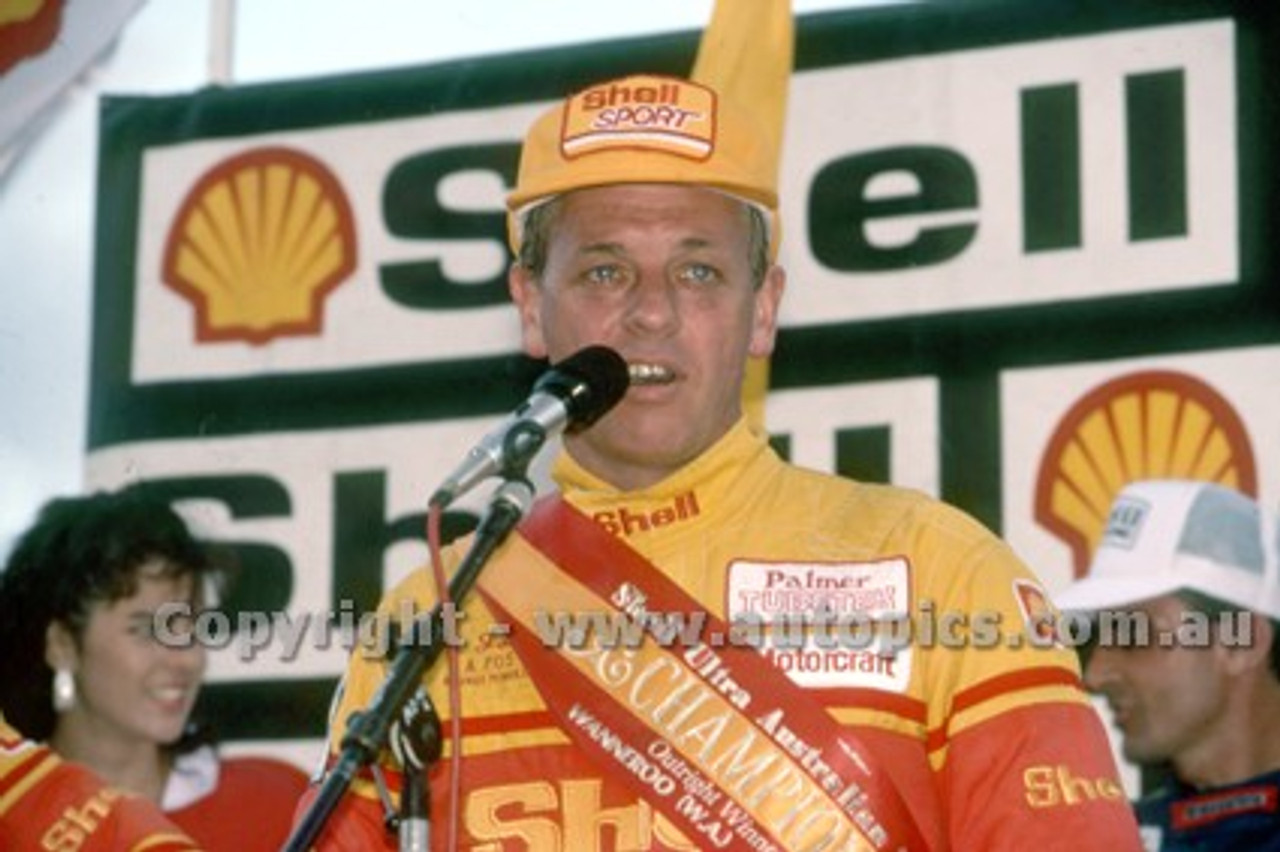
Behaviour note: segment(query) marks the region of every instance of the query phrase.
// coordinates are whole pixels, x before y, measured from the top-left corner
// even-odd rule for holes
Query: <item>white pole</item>
[[[209,59],[209,79],[213,85],[228,85],[232,83],[234,48],[235,10],[235,0],[210,0]]]

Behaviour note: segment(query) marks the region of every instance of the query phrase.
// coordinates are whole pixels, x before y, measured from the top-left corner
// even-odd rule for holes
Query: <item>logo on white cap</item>
[[[1126,494],[1121,494],[1115,501],[1110,511],[1102,539],[1103,545],[1129,550],[1134,549],[1137,545],[1141,530],[1151,511],[1150,501]]]

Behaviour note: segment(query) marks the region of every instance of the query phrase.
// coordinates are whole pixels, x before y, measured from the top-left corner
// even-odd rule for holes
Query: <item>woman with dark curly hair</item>
[[[190,719],[205,671],[207,650],[170,617],[159,618],[177,604],[194,616],[205,605],[220,576],[205,548],[170,504],[138,484],[117,491],[51,500],[15,545],[0,580],[0,713],[25,736],[44,741],[64,758],[88,767],[114,786],[157,801],[170,819],[208,849],[277,849],[288,834],[294,804],[306,785],[305,774],[291,764],[264,758],[221,759]]]

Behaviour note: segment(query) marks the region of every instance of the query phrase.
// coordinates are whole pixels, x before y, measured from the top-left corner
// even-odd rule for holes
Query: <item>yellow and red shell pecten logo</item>
[[[1033,640],[1039,645],[1062,644],[1058,629],[1058,612],[1039,583],[1020,578],[1013,581],[1013,592],[1026,627]]]
[[[185,197],[167,238],[162,271],[163,282],[195,306],[196,339],[203,342],[239,340],[259,345],[284,336],[318,335],[322,329],[324,299],[353,273],[356,263],[355,225],[350,202],[336,177],[319,160],[296,150],[276,147],[251,150],[222,162],[204,174]]]
[[[1113,380],[1090,391],[1065,414],[1052,436],[1040,465],[1035,494],[1035,519],[1071,547],[1074,577],[1082,578],[1101,539],[1114,498],[1127,483],[1142,479],[1187,479],[1212,482],[1256,495],[1256,467],[1248,434],[1238,413],[1218,392],[1195,376],[1171,371],[1143,371]]]

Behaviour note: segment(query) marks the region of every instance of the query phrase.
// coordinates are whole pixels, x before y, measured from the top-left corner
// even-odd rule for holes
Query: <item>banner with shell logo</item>
[[[782,262],[789,270],[779,347],[769,364],[764,424],[778,450],[804,466],[921,489],[959,505],[1005,536],[1054,592],[1085,569],[1111,494],[1134,476],[1194,476],[1225,482],[1274,505],[1280,500],[1280,159],[1280,8],[1273,4],[1111,4],[1095,7],[989,0],[957,10],[927,3],[798,17],[781,168]],[[91,486],[144,478],[165,488],[204,531],[234,552],[239,569],[206,698],[227,736],[314,758],[345,649],[342,639],[387,587],[424,562],[425,499],[471,444],[523,398],[542,366],[520,357],[518,321],[507,297],[503,202],[526,126],[554,99],[604,78],[632,73],[689,74],[698,56],[699,33],[687,32],[363,74],[145,98],[110,97],[102,109],[88,471]],[[487,494],[482,488],[445,517],[446,536],[470,528]],[[533,473],[545,485],[545,453]]]
[[[304,153],[283,147],[254,149],[219,163],[192,186],[167,237],[163,263],[162,281],[190,303],[194,314],[194,337],[199,343],[240,340],[259,346],[287,336],[320,336],[323,331],[323,312],[330,291],[348,280],[356,266],[355,222],[344,189],[324,163]]]
[[[1035,519],[1071,547],[1074,578],[1087,575],[1089,561],[1102,536],[1112,502],[1127,482],[1144,479],[1190,479],[1217,483],[1257,498],[1257,468],[1249,434],[1237,410],[1213,387],[1190,373],[1144,370],[1120,376],[1089,391],[1070,408],[1058,424],[1042,458],[1036,485]]]

